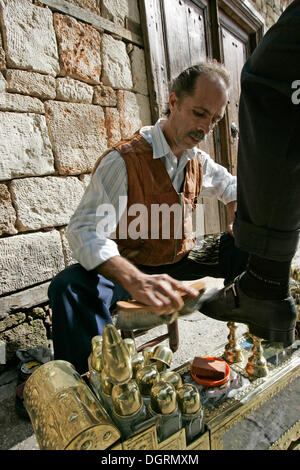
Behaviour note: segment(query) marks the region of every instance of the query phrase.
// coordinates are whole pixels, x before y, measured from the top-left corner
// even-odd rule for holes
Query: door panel
[[[245,32],[234,23],[224,14],[220,14],[222,44],[224,63],[226,67],[230,72],[232,81],[232,84],[229,95],[229,102],[227,108],[227,120],[229,143],[230,141],[229,171],[236,176],[237,173],[237,158],[239,135],[239,101],[241,88],[240,87],[240,79],[243,66],[247,58],[247,54],[249,41],[249,35]]]

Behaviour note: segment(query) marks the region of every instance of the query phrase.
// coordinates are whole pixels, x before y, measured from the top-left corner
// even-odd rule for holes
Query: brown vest
[[[134,263],[143,265],[154,266],[165,264],[175,263],[185,256],[194,247],[194,240],[191,236],[192,228],[192,212],[195,208],[196,202],[201,190],[203,174],[202,165],[196,157],[187,163],[183,191],[180,196],[176,191],[161,159],[153,159],[153,153],[151,145],[137,132],[133,136],[118,143],[114,147],[122,156],[126,165],[128,176],[128,197],[127,210],[121,219],[116,231],[118,247],[120,254]],[[157,208],[162,204],[175,207],[178,211],[180,203],[182,211],[181,216],[176,218],[173,211],[167,211],[170,218],[158,216],[158,212],[153,212],[153,204]],[[146,211],[139,212],[138,207],[134,207],[137,211],[130,212],[131,205],[142,204]],[[142,232],[138,239],[131,238],[131,227],[136,228],[136,232]],[[108,149],[96,162],[93,174],[100,162],[112,149]],[[183,221],[183,204],[188,207]],[[145,217],[141,218],[143,212]],[[153,217],[151,221],[151,211]]]

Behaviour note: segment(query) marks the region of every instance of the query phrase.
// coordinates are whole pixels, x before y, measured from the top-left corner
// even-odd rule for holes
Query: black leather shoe
[[[295,341],[295,331],[297,314],[293,298],[290,296],[282,300],[260,300],[247,296],[241,289],[239,283],[239,275],[231,284],[220,290],[208,291],[201,299],[198,306],[199,311],[209,317],[215,319],[228,322],[230,321],[240,323],[248,324],[250,334],[272,342],[283,342],[285,347],[291,344]]]

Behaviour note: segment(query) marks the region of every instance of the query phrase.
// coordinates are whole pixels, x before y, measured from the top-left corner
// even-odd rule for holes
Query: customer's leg
[[[268,259],[281,262],[290,261],[297,249],[300,225],[300,105],[293,97],[295,93],[294,82],[300,80],[300,1],[296,0],[285,12],[275,26],[270,29],[245,65],[242,73],[239,123],[240,129],[238,163],[238,200],[237,215],[234,225],[234,230],[237,246],[250,253]]]
[[[80,374],[87,371],[87,360],[91,350],[91,338],[96,335],[101,334],[105,325],[112,322],[111,312],[117,300],[128,300],[129,294],[122,288],[93,271],[86,271],[81,265],[77,264],[68,267],[57,275],[51,282],[48,292],[52,313],[53,342],[55,359],[62,359],[71,362]]]

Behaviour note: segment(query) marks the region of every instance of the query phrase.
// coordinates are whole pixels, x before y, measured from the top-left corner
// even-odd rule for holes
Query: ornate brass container
[[[154,350],[152,357],[150,359],[151,363],[155,362],[157,366],[157,367],[160,372],[170,367],[172,361],[173,355],[171,349],[166,346],[158,345]]]
[[[136,381],[139,387],[141,394],[145,397],[150,397],[151,391],[152,386],[158,382],[159,382],[160,378],[159,372],[158,372],[156,367],[154,366],[145,366],[137,372]]]
[[[107,376],[113,384],[120,384],[125,383],[132,378],[131,358],[127,348],[116,328],[111,324],[107,324],[103,330],[102,360],[104,370]]]
[[[65,361],[58,360],[49,362],[39,367],[27,381],[24,390],[24,403],[30,417],[34,432],[41,450],[86,450],[105,449],[109,447],[120,438],[120,433],[106,412],[90,389],[71,364]]]
[[[180,387],[182,386],[182,379],[179,373],[178,373],[174,371],[162,371],[164,372],[160,372],[160,379],[161,381],[165,381],[172,384],[176,390]]]
[[[145,362],[144,357],[142,354],[135,354],[132,358],[131,362],[132,370],[132,378],[135,379],[138,372],[140,370],[145,366]]]

